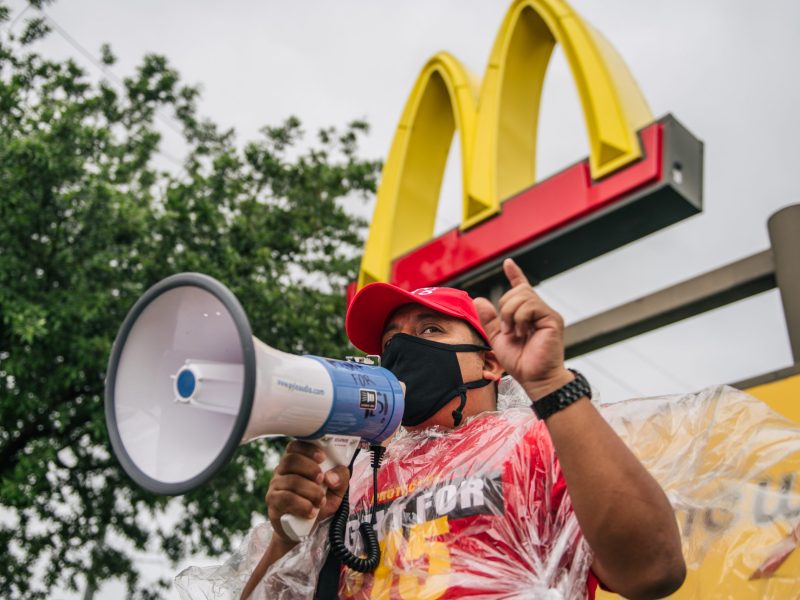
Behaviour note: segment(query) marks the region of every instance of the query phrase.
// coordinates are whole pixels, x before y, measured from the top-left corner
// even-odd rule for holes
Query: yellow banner
[[[787,599],[800,597],[800,425],[749,394],[727,387],[720,387],[681,397],[635,400],[608,407],[605,414],[665,489],[674,507],[681,530],[684,553],[689,571],[685,585],[671,597],[681,599]],[[787,412],[795,414],[800,401],[800,376],[751,390]],[[599,593],[598,598],[618,598],[613,594]]]

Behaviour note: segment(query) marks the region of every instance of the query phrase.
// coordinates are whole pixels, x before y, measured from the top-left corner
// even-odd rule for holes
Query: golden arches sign
[[[443,173],[455,129],[460,133],[463,180],[462,231],[500,212],[502,200],[535,182],[536,142],[540,99],[546,70],[556,41],[561,45],[578,90],[590,144],[590,165],[592,177],[598,179],[643,156],[636,131],[653,121],[651,111],[622,59],[605,39],[562,0],[515,0],[499,28],[481,84],[455,57],[445,52],[433,56],[423,68],[404,107],[383,171],[374,214],[359,273],[358,287],[374,281],[389,281],[392,260],[432,238]]]

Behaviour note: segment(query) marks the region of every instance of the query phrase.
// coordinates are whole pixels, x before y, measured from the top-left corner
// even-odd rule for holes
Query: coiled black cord
[[[374,527],[376,523],[377,485],[378,470],[386,448],[379,445],[371,444],[370,448],[373,473],[373,498],[370,522],[363,522],[358,526],[367,557],[359,557],[348,550],[344,542],[349,510],[349,489],[345,492],[340,506],[334,516],[329,531],[329,538],[331,546],[331,551],[344,565],[353,570],[364,573],[371,573],[376,569],[380,561],[380,549]]]

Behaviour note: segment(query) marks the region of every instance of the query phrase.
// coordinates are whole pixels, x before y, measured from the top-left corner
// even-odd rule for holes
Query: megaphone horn
[[[390,436],[400,424],[404,407],[402,386],[390,371],[381,367],[314,356],[298,356],[279,351],[253,337],[247,316],[234,294],[219,281],[200,273],[183,273],[166,278],[147,290],[129,311],[114,342],[107,372],[105,402],[107,423],[113,449],[125,471],[142,487],[157,494],[174,495],[186,493],[207,482],[229,462],[239,444],[264,436],[285,435],[316,442],[329,456],[322,469],[348,463],[360,440],[378,444]],[[298,538],[308,533],[312,521],[286,519],[283,523],[288,534]]]

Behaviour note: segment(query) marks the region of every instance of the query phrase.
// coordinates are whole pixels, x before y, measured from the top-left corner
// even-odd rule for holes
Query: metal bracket
[[[345,359],[346,361],[361,364],[379,366],[381,365],[381,359],[379,355],[367,355],[365,356],[346,356]]]

